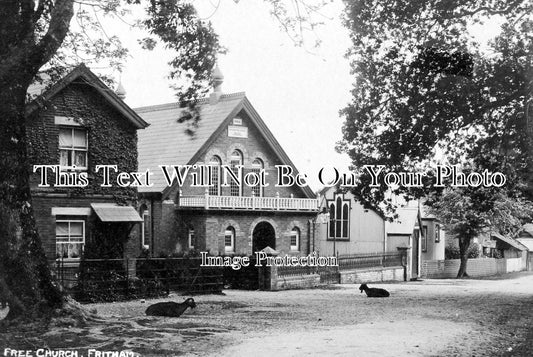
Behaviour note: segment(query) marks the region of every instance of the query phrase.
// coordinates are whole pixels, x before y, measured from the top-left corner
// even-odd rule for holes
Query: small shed
[[[525,245],[513,238],[507,237],[503,235],[496,232],[491,232],[490,235],[490,247],[495,249],[501,252],[504,258],[521,258],[527,253],[528,249]],[[488,246],[485,244],[489,243],[485,240],[482,246]]]
[[[518,238],[515,239],[526,247],[528,251],[527,270],[533,270],[533,223],[529,223],[524,225],[522,229],[519,233]]]

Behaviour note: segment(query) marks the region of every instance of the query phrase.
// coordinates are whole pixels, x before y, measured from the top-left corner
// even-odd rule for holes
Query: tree
[[[352,103],[340,112],[345,119],[343,139],[337,148],[350,155],[356,168],[366,165],[386,165],[382,173],[426,170],[427,179],[422,187],[412,188],[401,186],[390,188],[382,180],[379,187],[369,187],[370,176],[363,170],[359,185],[352,190],[365,205],[393,211],[395,207],[385,194],[389,190],[408,198],[425,196],[430,193],[442,194],[448,208],[462,203],[471,215],[462,219],[463,224],[454,228],[465,237],[461,252],[465,254],[472,235],[481,228],[484,217],[494,211],[497,195],[518,201],[523,194],[531,201],[533,186],[531,180],[532,160],[531,109],[533,81],[532,68],[533,43],[531,33],[533,22],[531,1],[506,1],[477,0],[469,2],[455,1],[415,3],[411,2],[372,0],[346,1],[345,24],[350,30],[353,44],[348,53],[355,78]],[[435,186],[434,166],[436,162],[462,165],[465,171],[477,170],[503,173],[507,178],[507,185],[497,190],[474,188],[449,192]],[[485,46],[480,39],[470,35],[473,25],[501,26],[501,32]],[[466,199],[454,203],[453,198]]]
[[[458,240],[461,261],[457,277],[461,278],[467,276],[467,267],[468,253],[472,240],[488,230],[495,230],[504,235],[517,233],[525,220],[531,220],[533,216],[533,204],[529,201],[518,198],[510,198],[502,192],[486,189],[474,189],[468,187],[459,189],[446,190],[432,205],[431,211],[442,221],[450,238],[455,236]]]
[[[217,55],[222,49],[210,23],[200,20],[191,1],[185,0],[147,1],[135,0],[14,0],[0,2],[0,201],[0,297],[7,299],[11,308],[7,318],[49,316],[51,311],[64,306],[65,300],[51,276],[35,224],[29,185],[29,168],[26,149],[27,143],[25,121],[26,92],[32,82],[48,78],[54,81],[67,69],[83,61],[106,62],[109,67],[120,68],[127,51],[116,37],[108,37],[99,16],[112,15],[121,18],[131,6],[144,6],[145,17],[138,23],[149,35],[139,40],[145,49],[151,49],[159,43],[174,53],[173,59],[169,62],[170,76],[180,100],[190,104],[193,113],[182,120],[200,120],[194,111],[195,100],[206,93]],[[320,3],[312,6],[301,0],[286,0],[287,4],[276,0],[265,0],[272,5],[272,13],[295,40],[303,35],[306,26],[311,28],[318,23],[312,19],[320,9]],[[296,13],[288,12],[289,4],[296,5]]]

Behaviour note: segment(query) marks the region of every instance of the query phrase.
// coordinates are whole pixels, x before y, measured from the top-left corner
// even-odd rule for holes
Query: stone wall
[[[467,274],[472,277],[481,276],[488,276],[507,273],[517,271],[521,271],[526,269],[526,260],[522,258],[505,258],[501,259],[489,258],[479,258],[475,259],[468,259],[467,266]],[[456,278],[460,265],[460,259],[451,259],[449,260],[427,260],[422,262],[421,278]]]
[[[350,270],[340,271],[340,284],[357,284],[374,282],[395,281],[404,281],[404,268],[400,266],[398,267],[384,267],[366,268],[355,270]]]

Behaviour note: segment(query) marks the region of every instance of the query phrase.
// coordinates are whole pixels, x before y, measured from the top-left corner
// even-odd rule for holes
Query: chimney
[[[217,64],[213,70],[212,74],[213,82],[213,91],[210,95],[209,101],[211,105],[218,103],[219,100],[222,94],[222,84],[224,80],[224,77]]]
[[[126,96],[126,92],[122,84],[121,80],[119,80],[119,83],[115,91],[115,93],[120,99],[125,100]]]

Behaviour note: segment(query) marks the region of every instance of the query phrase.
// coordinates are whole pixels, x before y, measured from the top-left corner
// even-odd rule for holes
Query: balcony
[[[314,212],[318,211],[319,203],[318,199],[300,198],[288,197],[290,198],[283,198],[278,195],[274,197],[236,196],[212,196],[207,194],[202,196],[180,196],[178,204],[178,208],[192,208],[215,209],[242,210],[257,210],[280,211],[305,211]]]

